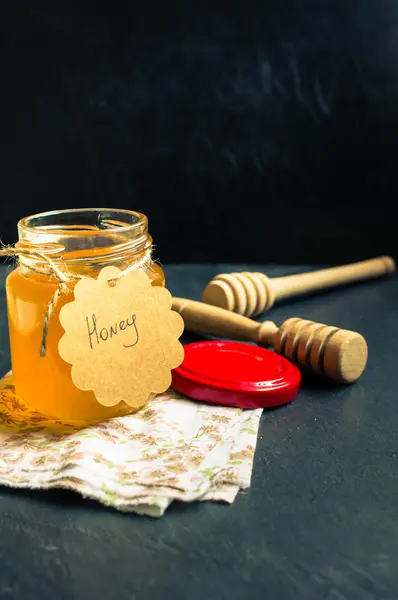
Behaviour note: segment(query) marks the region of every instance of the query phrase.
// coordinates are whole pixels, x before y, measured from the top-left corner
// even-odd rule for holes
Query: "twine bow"
[[[46,356],[46,348],[49,324],[52,315],[62,294],[69,293],[71,286],[76,279],[82,279],[86,276],[63,271],[56,265],[54,261],[44,254],[38,251],[25,248],[18,249],[14,247],[5,247],[0,249],[0,256],[15,257],[24,256],[28,258],[38,258],[47,264],[49,274],[57,280],[58,284],[53,296],[49,300],[44,317],[41,343],[40,348],[40,357]],[[150,246],[142,255],[139,259],[131,263],[119,273],[108,280],[108,283],[115,285],[116,281],[135,269],[151,265],[152,246]],[[30,265],[27,267],[36,272],[43,273],[43,271],[37,269]]]

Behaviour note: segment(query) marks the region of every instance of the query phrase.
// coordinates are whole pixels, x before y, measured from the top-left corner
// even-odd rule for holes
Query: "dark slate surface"
[[[263,598],[290,600],[395,600],[398,596],[398,471],[397,467],[398,363],[398,283],[396,279],[372,282],[280,305],[272,311],[272,318],[279,323],[291,316],[300,316],[360,331],[368,340],[370,353],[368,368],[357,383],[349,387],[333,387],[307,380],[294,403],[263,414],[251,488],[240,495],[232,506],[210,503],[172,506],[161,520],[119,513],[71,493],[10,490],[3,488],[0,492],[0,599],[81,600],[91,598],[125,600],[170,598],[180,600]],[[173,294],[199,299],[204,285],[217,270],[234,270],[218,266],[176,266],[167,267],[168,285]],[[7,334],[4,297],[0,315],[1,369],[8,368]],[[290,269],[264,267],[264,272],[276,274]]]

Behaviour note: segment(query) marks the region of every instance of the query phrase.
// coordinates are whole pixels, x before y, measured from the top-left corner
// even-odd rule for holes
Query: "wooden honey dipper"
[[[368,353],[366,340],[358,333],[298,318],[287,319],[279,328],[272,320],[260,323],[222,308],[182,298],[173,298],[173,309],[181,315],[187,329],[206,334],[239,340],[254,342],[260,346],[272,346],[276,352],[284,356],[301,367],[339,382],[348,384],[357,380],[365,369]]]
[[[270,309],[275,302],[282,299],[363,280],[380,277],[395,272],[395,261],[390,257],[384,256],[352,264],[283,277],[271,278],[262,273],[256,272],[247,272],[223,274],[218,275],[212,279],[205,289],[202,298],[203,302],[229,310],[248,317],[260,314]]]

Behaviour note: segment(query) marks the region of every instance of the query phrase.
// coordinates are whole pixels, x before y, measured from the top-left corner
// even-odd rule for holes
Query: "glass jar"
[[[68,293],[62,293],[50,318],[48,330],[45,356],[40,356],[40,350],[44,320],[49,302],[58,286],[57,282],[48,270],[48,265],[42,258],[21,254],[18,266],[7,276],[6,287],[12,367],[16,395],[31,408],[43,414],[70,421],[94,422],[131,412],[131,408],[123,402],[113,407],[105,407],[97,401],[93,392],[79,390],[73,383],[71,377],[71,366],[62,360],[58,352],[58,343],[64,332],[59,320],[59,312],[64,304],[73,300],[73,284]],[[46,255],[62,270],[72,274],[96,277],[99,270],[109,265],[124,269],[133,261],[139,261],[153,244],[148,232],[148,222],[146,216],[140,213],[127,210],[109,209],[77,209],[47,212],[23,218],[18,224],[19,242],[15,245],[18,250],[36,251]],[[146,273],[154,286],[165,286],[163,270],[150,259],[142,268]]]

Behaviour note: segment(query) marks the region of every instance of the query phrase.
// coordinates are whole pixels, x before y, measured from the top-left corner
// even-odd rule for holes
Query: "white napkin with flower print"
[[[232,503],[239,490],[250,487],[253,462],[260,418],[262,410],[246,410],[196,403],[171,390],[157,397],[138,413],[79,429],[70,424],[46,417],[30,410],[16,397],[12,380],[6,377],[1,381],[0,396],[0,484],[33,489],[67,488],[117,509],[156,517],[160,517],[174,500],[186,502],[210,500]]]

